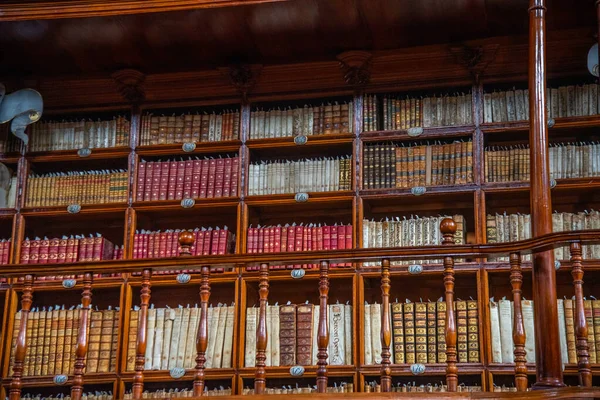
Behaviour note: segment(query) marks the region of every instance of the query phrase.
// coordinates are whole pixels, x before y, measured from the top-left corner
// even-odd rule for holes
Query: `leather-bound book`
[[[233,116],[233,139],[237,140],[239,139],[240,123],[240,114],[239,110],[235,111],[235,112]]]
[[[170,339],[169,350],[169,356],[167,362],[167,368],[162,368],[171,370],[171,369],[176,367],[180,367],[182,365],[178,365],[178,357],[179,351],[180,341],[182,337],[181,332],[183,312],[184,310],[182,306],[177,307],[171,311],[174,316],[172,324],[172,330]]]
[[[192,185],[193,171],[193,161],[190,157],[190,159],[185,160],[184,166],[183,181],[183,189],[182,198],[191,198]]]
[[[201,122],[202,118],[200,114],[195,113],[192,117],[192,121],[191,136],[189,140],[192,142],[200,142],[201,128]]]
[[[207,186],[206,198],[215,198],[216,177],[217,165],[217,160],[213,158],[210,158],[208,167]]]
[[[456,315],[457,337],[457,348],[458,362],[468,362],[468,337],[467,314],[466,301],[455,301]]]
[[[214,338],[213,360],[212,367],[215,368],[222,368],[223,350],[225,338],[225,331],[228,309],[227,305],[219,307],[219,315],[216,332]]]
[[[30,252],[32,241],[26,238],[26,239],[22,241],[21,248],[19,264],[29,264],[30,262]]]
[[[329,134],[333,133],[334,115],[333,105],[329,104],[328,104],[324,107],[323,128],[323,133],[325,134]]]
[[[143,189],[143,201],[150,201],[152,198],[153,176],[154,172],[154,168],[155,162],[146,162],[142,160],[139,165],[145,164],[145,169],[144,180],[145,178]],[[138,181],[138,191],[140,187],[141,181]]]
[[[175,188],[174,199],[183,199],[184,188],[185,172],[185,168],[186,162],[182,160],[178,161],[175,161],[176,165],[175,182]]]
[[[110,368],[111,356],[111,351],[113,339],[112,337],[113,333],[114,315],[116,310],[110,309],[101,311],[102,318],[101,325],[101,332],[99,346],[99,355],[97,365],[97,372],[108,372]]]
[[[312,336],[313,332],[313,325],[312,327],[314,307],[312,304],[302,304],[297,306],[297,365],[312,365],[312,360],[313,350],[312,348],[313,340]],[[330,356],[330,360],[332,360],[331,355]],[[333,365],[335,364],[329,363]]]
[[[46,317],[42,358],[42,362],[41,375],[46,375],[51,374],[49,360],[50,360],[51,344],[52,328],[52,324],[54,316],[54,308],[50,306],[46,313]],[[56,309],[60,306],[55,306]]]
[[[235,305],[226,307],[226,315],[224,331],[224,340],[222,357],[221,366],[223,368],[231,368],[233,364],[232,359],[234,332]],[[277,316],[278,319],[278,313]]]
[[[138,322],[139,308],[135,307],[130,313],[129,329],[126,362],[126,371],[133,371],[135,366],[135,362],[137,346],[137,334]]]
[[[296,306],[291,304],[280,306],[279,313],[280,311],[280,366],[291,366],[296,364],[296,359],[295,355],[296,351]]]
[[[336,102],[335,102],[333,106],[332,107],[332,132],[330,133],[339,133],[341,132],[342,120],[342,112],[341,108],[342,106]]]
[[[98,372],[99,361],[100,345],[102,334],[102,329],[103,311],[92,311],[90,319],[90,332],[88,342],[88,347],[86,367],[86,372],[90,373],[94,373]]]
[[[416,339],[415,335],[416,331],[415,326],[415,303],[403,303],[404,327],[405,355],[405,363],[412,364],[416,363]]]
[[[592,317],[594,330],[596,350],[596,360],[600,360],[600,300],[595,299],[591,301],[592,305]],[[595,86],[594,84],[590,86]],[[592,110],[589,111],[592,112]]]
[[[208,332],[208,344],[206,352],[206,368],[213,368],[214,355],[216,340],[220,310],[221,307],[214,307],[210,306],[208,310],[209,331]]]
[[[577,363],[576,344],[576,340],[574,324],[574,301],[571,299],[564,299],[564,312],[565,318],[566,332],[568,355],[569,363]]]
[[[245,356],[244,367],[255,367],[256,347],[256,338],[257,316],[258,308],[254,307],[248,307],[246,311],[246,322],[245,345]],[[281,325],[281,318],[280,323]]]
[[[110,353],[109,372],[116,372],[117,357],[117,353],[119,345],[119,332],[121,331],[120,322],[120,308],[116,307],[113,314],[113,318],[111,340],[112,340]]]
[[[39,258],[38,263],[41,264],[47,264],[49,259],[49,247],[50,243],[49,238],[45,237],[40,241],[39,250]]]
[[[400,364],[405,364],[405,355],[404,332],[404,325],[403,308],[402,303],[396,303],[392,303],[392,320],[393,348],[392,348],[394,356],[395,363]]]
[[[32,334],[35,335],[35,339],[32,343],[32,347],[26,351],[31,352],[31,359],[33,363],[33,375],[37,376],[41,375],[42,369],[43,355],[45,350],[44,343],[46,327],[46,318],[47,312],[45,307],[40,311],[38,311],[34,314],[37,314],[36,319],[37,330],[32,329]],[[30,313],[30,317],[32,317],[34,313]],[[18,329],[18,324],[16,326]]]
[[[193,121],[195,116],[191,114],[185,114],[183,117],[183,129],[180,136],[175,138],[180,142],[193,142]],[[181,124],[177,124],[178,131],[176,131],[176,137],[179,132],[180,127],[181,129]]]
[[[478,318],[479,312],[477,302],[476,300],[467,300],[467,313],[468,343],[468,362],[475,363],[480,362],[479,339],[479,329]]]
[[[333,304],[329,306],[329,323],[330,339],[328,352],[330,365],[343,365],[348,364],[350,360],[345,360],[345,309],[343,304]]]
[[[158,162],[160,172],[159,191],[158,200],[166,200],[168,191],[169,183],[169,179],[170,161]]]
[[[186,334],[186,345],[184,351],[184,363],[183,365],[186,369],[195,367],[196,351],[196,338],[200,316],[200,308],[196,307],[190,308],[190,312],[189,323]]]
[[[46,374],[55,374],[54,370],[55,370],[57,355],[57,344],[59,321],[59,315],[60,311],[58,305],[52,312],[51,317],[49,350],[48,352],[49,356],[48,358],[49,366]]]
[[[191,194],[191,198],[195,199],[199,198],[200,194],[200,184],[202,173],[202,160],[196,158],[193,162],[192,175]]]
[[[210,115],[209,115],[205,113],[201,116],[200,135],[200,142],[205,142],[209,141],[210,119]]]
[[[77,342],[76,337],[73,333],[75,314],[79,312],[79,310],[76,310],[73,306],[70,309],[66,311],[66,318],[64,336],[63,366],[62,369],[64,374],[69,375],[73,373],[74,365],[72,360],[75,355],[74,353],[76,349]],[[41,353],[40,356],[41,359]]]
[[[12,377],[13,372],[12,368],[14,364],[15,355],[16,349],[16,345],[19,333],[21,316],[22,315],[21,311],[16,311],[14,318],[14,323],[11,341],[12,344],[10,349],[11,353],[9,371],[9,373]]]
[[[171,143],[175,143],[176,138],[175,129],[176,131],[177,117],[174,115],[172,115],[167,117],[166,137],[162,143],[171,144]]]
[[[185,123],[184,121],[185,115],[180,115],[182,116],[177,116],[173,117],[174,121],[173,122],[174,126],[172,131],[174,133],[168,137],[168,143],[182,143],[183,141],[184,131],[184,127]]]
[[[199,193],[198,197],[201,198],[207,198],[208,182],[209,170],[209,166],[210,160],[206,158],[205,158],[201,160],[201,171],[200,178]]]
[[[147,334],[146,344],[145,359],[144,370],[152,370],[153,366],[153,358],[155,335],[155,330],[157,315],[157,308],[156,310],[152,304],[148,310],[147,325]]]
[[[235,156],[232,160],[231,184],[230,197],[234,197],[238,196],[238,187],[239,165],[239,157]]]
[[[437,315],[437,311],[436,302],[429,301],[426,305],[427,307],[427,358],[429,363],[437,363],[437,327],[436,323]]]
[[[595,339],[594,322],[593,317],[592,300],[584,299],[584,311],[586,319],[588,330],[588,347],[590,363],[595,364],[596,362],[596,349],[597,345]]]
[[[67,310],[63,308],[59,311],[58,320],[59,318],[56,345],[56,353],[54,373],[57,374],[61,373],[65,373],[63,368],[63,364],[65,353],[65,334],[67,315]]]
[[[436,320],[437,330],[437,346],[438,344],[437,361],[439,363],[445,363],[447,359],[446,356],[446,303],[441,299],[436,302],[437,308],[437,316]]]
[[[214,190],[214,197],[218,198],[223,197],[223,191],[225,171],[225,159],[221,158],[216,159],[215,167]]]
[[[231,186],[233,158],[228,157],[224,159],[224,165],[223,186],[222,197],[231,197]]]
[[[47,263],[53,264],[59,262],[58,260],[58,256],[60,241],[61,240],[57,238],[53,238],[48,241],[49,246],[48,247],[48,254]]]
[[[428,362],[427,353],[427,303],[419,302],[414,303],[415,311],[415,354],[416,362],[424,364]]]
[[[171,348],[171,341],[173,330],[173,326],[175,319],[175,309],[167,308],[164,313],[164,321],[162,343],[161,355],[160,360],[160,370],[167,370],[168,366]],[[155,340],[155,348],[157,344]]]

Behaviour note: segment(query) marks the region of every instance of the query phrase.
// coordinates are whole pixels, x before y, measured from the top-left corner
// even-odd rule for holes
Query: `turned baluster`
[[[266,383],[266,373],[265,369],[267,337],[268,334],[266,317],[269,288],[269,267],[267,263],[263,263],[260,265],[259,276],[260,279],[259,284],[259,317],[257,322],[256,341],[256,353],[255,364],[256,366],[254,388],[254,394],[260,395],[265,393]]]
[[[572,268],[573,285],[575,294],[574,315],[574,319],[576,339],[576,346],[579,378],[581,386],[588,387],[592,387],[592,378],[589,358],[588,335],[588,328],[584,310],[583,289],[583,276],[584,274],[582,262],[582,248],[580,242],[575,242],[570,244],[570,249]]]
[[[382,351],[381,356],[382,356],[380,377],[381,383],[381,392],[390,392],[392,383],[390,362],[391,355],[390,351],[391,339],[390,312],[389,308],[390,284],[390,263],[389,259],[383,259],[382,262],[381,283],[382,301],[382,322],[381,333]]]
[[[196,342],[197,355],[196,360],[196,371],[194,383],[194,397],[198,397],[203,395],[205,382],[205,371],[206,353],[208,342],[208,304],[211,290],[210,285],[210,266],[202,266],[201,271],[200,300],[200,319]]]
[[[191,251],[195,241],[194,233],[187,231],[181,231],[178,237],[178,240],[180,245],[179,254],[181,256],[191,256],[192,252]]]
[[[454,262],[453,257],[444,257],[443,263],[444,267],[444,278],[446,310],[446,355],[447,361],[446,374],[447,390],[451,392],[456,392],[458,385],[457,350],[457,331],[454,310],[454,280],[455,282]],[[441,221],[440,227],[443,237],[442,245],[454,245],[454,235],[457,229],[456,223],[450,218],[446,218]]]
[[[524,325],[521,303],[521,291],[523,276],[521,266],[521,257],[519,253],[510,253],[510,263],[511,269],[510,276],[510,280],[512,287],[513,298],[514,304],[513,321],[514,361],[515,359],[515,384],[518,391],[526,391],[528,385],[526,361],[526,353],[525,349],[526,335]]]
[[[149,303],[151,295],[151,277],[152,273],[150,269],[144,269],[142,273],[142,281],[140,298],[141,300],[140,308],[138,316],[138,321],[137,342],[135,362],[135,370],[132,388],[132,397],[134,400],[138,400],[142,398],[144,383],[144,373],[145,356],[147,341],[147,316]]]
[[[9,394],[9,400],[18,400],[21,398],[22,380],[21,381],[27,348],[27,324],[30,310],[31,310],[33,286],[33,275],[26,275],[24,279],[23,291],[21,298],[21,317],[19,327],[19,331],[17,339],[13,365],[13,373],[10,385]]]
[[[93,275],[90,271],[83,275],[82,306],[80,312],[80,318],[74,367],[73,385],[71,389],[71,396],[73,400],[80,400],[83,392],[83,377],[86,365],[86,357],[88,349],[89,328],[89,323],[91,310],[92,296],[92,287]]]
[[[319,313],[318,336],[317,340],[318,348],[317,359],[318,357],[316,379],[318,393],[326,393],[328,384],[327,365],[329,336],[328,323],[328,304],[329,282],[328,274],[329,266],[329,261],[322,261],[320,264],[320,278],[319,283],[320,305]]]

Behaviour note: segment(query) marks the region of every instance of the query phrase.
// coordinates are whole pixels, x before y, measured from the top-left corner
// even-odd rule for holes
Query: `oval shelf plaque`
[[[423,364],[418,363],[414,364],[411,364],[410,366],[410,370],[413,375],[420,375],[424,373],[426,369],[426,366]]]
[[[294,137],[294,143],[297,145],[305,145],[307,142],[307,136],[303,135],[299,135],[299,136]]]
[[[191,279],[191,275],[186,273],[181,273],[176,276],[176,281],[180,284],[185,284],[189,283]]]
[[[308,193],[296,193],[294,198],[296,202],[304,202],[308,201],[309,197]]]
[[[184,368],[176,367],[177,368],[172,368],[169,372],[171,377],[174,379],[178,379],[182,378],[185,374],[185,370]]]
[[[81,205],[77,204],[71,204],[67,206],[67,212],[71,214],[76,214],[80,212],[81,210]]]
[[[416,187],[412,187],[411,189],[411,193],[416,196],[418,196],[422,195],[426,193],[426,188],[422,186],[418,186]]]
[[[55,375],[53,378],[53,380],[54,384],[59,385],[64,385],[68,380],[68,376],[63,374],[59,374],[61,375]]]
[[[423,272],[423,266],[419,264],[412,264],[408,266],[408,272],[411,274],[419,274]]]
[[[79,157],[83,158],[91,156],[92,150],[88,148],[80,148],[77,153]]]
[[[305,275],[305,270],[303,269],[292,269],[290,273],[292,278],[296,279],[300,279],[304,277]]]
[[[408,136],[412,137],[416,137],[421,135],[423,132],[424,131],[422,127],[411,127],[413,128],[409,128],[407,131]]]
[[[190,198],[185,198],[181,200],[180,204],[182,208],[190,208],[194,207],[195,203],[195,200]]]
[[[299,365],[295,365],[290,368],[290,373],[291,375],[296,377],[303,376],[305,369],[304,367]]]
[[[193,152],[196,148],[196,143],[194,142],[185,142],[187,143],[183,143],[182,148],[183,151],[186,152]]]
[[[74,287],[76,284],[76,280],[74,279],[64,279],[62,282],[62,286],[65,288],[69,289]]]

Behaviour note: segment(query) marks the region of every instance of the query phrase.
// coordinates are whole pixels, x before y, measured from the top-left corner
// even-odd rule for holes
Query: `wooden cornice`
[[[14,21],[71,18],[94,17],[161,12],[209,8],[225,7],[275,2],[289,1],[291,0],[114,0],[110,1],[92,0],[70,0],[66,1],[13,2],[0,5],[0,21]]]

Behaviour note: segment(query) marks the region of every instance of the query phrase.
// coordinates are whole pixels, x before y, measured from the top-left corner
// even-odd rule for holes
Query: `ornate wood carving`
[[[183,231],[179,233],[178,239],[180,246],[179,256],[192,256],[191,249],[194,244],[195,239],[193,233],[188,231]]]
[[[152,271],[149,269],[144,269],[142,273],[142,278],[140,299],[141,299],[138,317],[138,323],[137,342],[135,364],[135,370],[132,388],[132,395],[133,399],[138,400],[142,398],[144,383],[144,375],[143,375],[145,359],[145,354],[147,342],[147,337],[146,333],[147,329],[147,315],[151,294],[151,279]]]
[[[27,349],[27,324],[32,303],[33,281],[33,275],[26,275],[24,280],[23,291],[21,297],[21,316],[18,335],[16,345],[15,356],[13,366],[13,373],[10,385],[9,394],[9,400],[20,400],[21,396],[23,365]]]
[[[368,84],[370,80],[370,71],[372,55],[371,53],[363,51],[348,51],[338,55],[337,58],[343,74],[342,78],[348,85],[355,86],[362,86]]]
[[[231,85],[235,88],[245,101],[249,93],[257,82],[262,69],[262,65],[255,64],[253,65],[242,64],[242,65],[233,66],[221,68],[218,68],[222,75],[226,77]]]
[[[83,277],[83,285],[82,296],[79,331],[78,331],[73,380],[73,385],[71,389],[71,396],[73,400],[80,400],[83,392],[84,375],[86,364],[86,357],[88,349],[89,327],[89,323],[92,299],[92,290],[93,274],[90,272],[86,272]]]
[[[446,355],[447,359],[446,376],[446,382],[448,387],[448,391],[453,392],[457,391],[458,381],[457,354],[457,332],[454,308],[454,284],[455,280],[454,275],[454,261],[452,257],[444,257],[443,261],[444,269],[443,279],[445,288],[446,316]],[[450,218],[444,218],[440,225],[440,229],[443,236],[442,245],[454,245],[454,235],[457,229],[456,223]]]
[[[266,373],[265,369],[267,337],[268,334],[266,317],[269,288],[269,265],[263,262],[260,266],[259,278],[260,276],[259,287],[259,316],[257,325],[256,356],[256,366],[254,388],[254,394],[264,394],[266,386]]]
[[[571,273],[573,278],[573,283],[575,295],[574,314],[574,319],[576,339],[577,360],[580,384],[581,386],[592,387],[592,376],[589,358],[588,331],[584,308],[583,289],[583,278],[584,272],[582,262],[582,248],[580,242],[573,242],[570,246],[572,269]]]
[[[466,45],[456,46],[451,46],[449,50],[455,58],[457,63],[467,69],[477,84],[480,78],[489,64],[494,61],[500,44],[491,43],[475,47],[471,47]]]
[[[390,392],[392,384],[390,362],[391,355],[390,351],[391,339],[390,312],[389,301],[391,284],[390,275],[390,259],[383,259],[382,262],[381,283],[382,299],[382,318],[381,339],[382,343],[381,380],[381,388],[382,392]]]
[[[328,272],[329,270],[329,261],[321,261],[320,266],[320,274],[319,287],[320,301],[318,335],[317,341],[318,347],[317,360],[317,371],[316,375],[317,389],[318,393],[326,393],[328,384],[327,365],[329,336],[328,323],[328,304],[329,282]]]
[[[196,342],[197,355],[196,360],[196,370],[194,382],[194,397],[202,396],[204,391],[205,379],[205,371],[206,353],[208,342],[208,304],[210,297],[211,290],[210,283],[210,266],[202,266],[201,271],[200,300],[200,319]]]
[[[139,71],[132,69],[123,69],[112,74],[111,76],[117,85],[117,88],[121,96],[127,101],[132,104],[138,104],[144,101],[145,97],[145,91],[143,85],[145,81],[146,77],[144,74]]]
[[[521,303],[521,291],[523,276],[521,266],[521,257],[519,253],[510,253],[510,264],[511,268],[510,279],[512,289],[514,305],[513,320],[513,334],[514,348],[515,370],[515,385],[518,391],[526,391],[528,385],[526,361],[526,353],[525,349],[526,335],[524,325]]]

